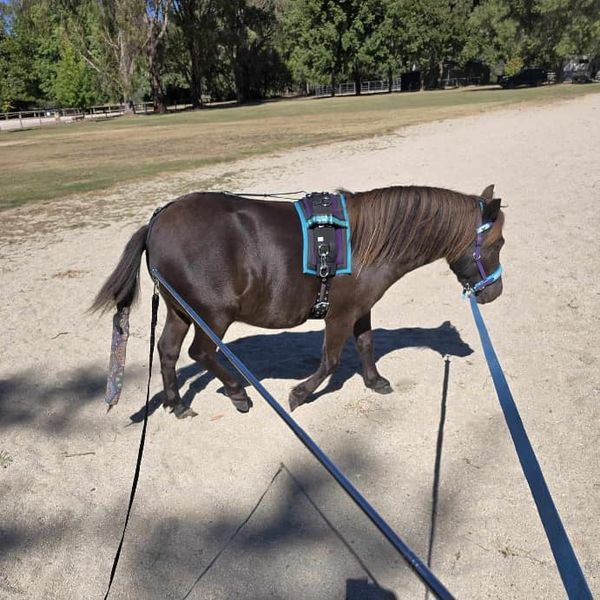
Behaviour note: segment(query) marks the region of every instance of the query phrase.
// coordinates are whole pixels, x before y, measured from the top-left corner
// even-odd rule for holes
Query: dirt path
[[[600,595],[600,426],[598,231],[600,227],[600,94],[541,108],[517,109],[404,129],[388,137],[293,152],[193,172],[97,195],[3,213],[0,228],[1,325],[0,406],[0,598],[99,598],[104,592],[129,493],[140,430],[129,418],[142,408],[147,363],[150,281],[144,274],[142,305],[133,313],[126,382],[121,404],[107,416],[102,402],[111,320],[83,314],[134,229],[147,220],[155,206],[186,190],[215,188],[252,191],[363,189],[393,184],[431,184],[477,193],[492,182],[506,205],[505,291],[500,300],[484,308],[486,320],[554,497],[593,591]],[[352,347],[346,350],[343,366],[320,399],[294,414],[419,555],[427,556],[431,510],[431,496],[445,354],[450,356],[450,374],[433,566],[438,577],[460,598],[563,598],[561,583],[500,412],[466,303],[461,303],[459,286],[443,263],[435,263],[404,278],[373,310],[380,370],[391,379],[396,393],[381,398],[364,389]],[[184,392],[193,399],[198,418],[180,421],[158,409],[151,419],[140,486],[113,597],[122,599],[239,598],[366,598],[360,578],[373,577],[399,599],[424,597],[419,581],[254,393],[255,408],[241,416],[218,391],[219,385],[193,367],[186,356],[180,364]],[[318,360],[321,326],[313,322],[291,331],[267,332],[236,324],[226,336],[276,396],[284,401],[292,384],[312,371]],[[233,542],[227,542],[266,491],[265,496]],[[304,493],[285,470],[272,480],[282,461],[302,484]],[[226,549],[206,573],[205,569],[224,545]]]

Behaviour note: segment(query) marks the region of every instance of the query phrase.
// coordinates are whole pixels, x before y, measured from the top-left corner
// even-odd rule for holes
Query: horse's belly
[[[239,309],[236,320],[258,327],[278,329],[294,327],[303,323],[307,320],[313,303],[316,297],[316,284],[291,277],[286,284],[259,290],[255,288],[249,291],[240,298]]]
[[[300,325],[307,320],[307,315],[301,316],[297,316],[294,318],[284,318],[286,317],[275,318],[271,316],[255,315],[251,316],[244,316],[235,320],[257,327],[271,329],[286,329]]]

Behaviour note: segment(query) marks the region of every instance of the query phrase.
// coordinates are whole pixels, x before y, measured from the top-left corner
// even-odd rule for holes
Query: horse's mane
[[[361,266],[389,261],[408,260],[423,256],[430,260],[446,257],[450,263],[462,256],[474,242],[480,212],[479,197],[435,187],[397,186],[353,194],[348,193],[348,210],[352,234],[353,254]],[[485,246],[494,243],[501,235],[504,218],[501,211],[494,225],[485,236]]]

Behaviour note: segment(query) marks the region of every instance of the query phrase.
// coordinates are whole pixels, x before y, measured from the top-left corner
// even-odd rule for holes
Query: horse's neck
[[[368,282],[368,287],[382,294],[390,287],[405,275],[425,265],[435,261],[437,259],[428,259],[422,256],[414,259],[408,259],[398,262],[383,265],[381,264],[374,264],[363,267],[358,263],[355,270],[359,278]]]
[[[468,226],[471,219],[466,217],[465,204],[452,197],[457,192],[449,192],[450,198],[443,198],[442,205],[434,196],[447,191],[430,188],[424,188],[409,191],[408,197],[400,192],[397,197],[392,199],[398,202],[408,202],[408,206],[395,212],[389,196],[378,220],[364,217],[372,208],[365,201],[365,196],[351,197],[348,202],[350,221],[361,229],[362,248],[357,254],[369,263],[394,262],[394,272],[398,278],[418,268],[441,258],[448,258],[454,251],[448,245],[454,242],[461,243],[460,239],[471,234],[466,231],[458,231]],[[389,223],[396,219],[410,219],[405,226],[381,226],[382,219]],[[460,210],[453,211],[452,204]],[[386,240],[381,248],[382,237]],[[415,210],[419,216],[413,216]],[[456,205],[450,200],[457,200]],[[379,239],[379,243],[372,241]],[[416,221],[412,226],[411,221]]]
[[[448,257],[438,249],[444,247],[444,239],[449,233],[447,227],[434,227],[433,230],[440,236],[440,240],[429,240],[435,243],[425,244],[416,253],[409,248],[396,258],[385,261],[380,261],[367,265],[362,265],[357,260],[356,271],[359,276],[364,278],[378,293],[382,294],[393,284],[408,273],[442,258]],[[353,207],[354,211],[368,210],[368,207],[363,205],[359,197]],[[440,215],[436,217],[442,219],[452,218],[452,215]],[[455,214],[453,218],[459,218]]]

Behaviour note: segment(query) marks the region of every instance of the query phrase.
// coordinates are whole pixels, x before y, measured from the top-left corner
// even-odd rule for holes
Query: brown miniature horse
[[[265,328],[290,328],[305,322],[318,294],[319,278],[302,273],[302,235],[298,217],[291,202],[254,200],[223,193],[192,193],[168,205],[131,237],[117,266],[96,297],[92,309],[131,306],[137,294],[141,256],[145,249],[149,268],[156,268],[221,338],[234,320]],[[464,287],[482,280],[472,256],[477,227],[483,222],[495,222],[486,233],[480,258],[488,274],[499,266],[503,220],[499,199],[493,199],[493,186],[487,187],[480,197],[432,187],[393,187],[346,195],[351,230],[353,274],[332,279],[321,363],[317,371],[290,391],[289,404],[291,411],[302,405],[336,367],[347,338],[353,333],[361,362],[365,386],[383,395],[392,391],[389,381],[379,374],[374,359],[370,310],[390,286],[408,272],[444,257]],[[175,369],[182,344],[191,322],[166,293],[167,319],[158,344],[164,388],[164,404],[181,417],[194,413],[181,404]],[[218,377],[236,408],[245,413],[252,405],[241,382],[217,361],[216,347],[197,326],[189,355]],[[501,278],[476,294],[478,303],[491,302],[502,293]]]

